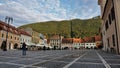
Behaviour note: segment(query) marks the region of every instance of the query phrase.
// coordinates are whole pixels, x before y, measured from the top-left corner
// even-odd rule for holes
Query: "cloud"
[[[0,3],[1,6],[3,4],[1,3]]]
[[[77,18],[83,19],[90,18],[94,16],[99,15],[98,5],[97,7],[95,3],[98,1],[94,0],[71,0],[68,2],[68,0],[29,0],[31,1],[25,0],[0,0],[0,19],[6,16],[10,16],[14,18],[14,25],[17,26],[18,26],[30,23],[37,22],[47,21],[54,20],[61,20]],[[67,1],[68,3],[66,3]]]
[[[87,19],[100,15],[100,10],[98,5],[97,4],[97,0],[75,0],[76,3],[77,1],[77,5],[74,7],[78,7],[77,9],[74,10],[75,13],[73,14],[75,14],[74,17],[82,19]],[[78,6],[80,6],[79,8]]]
[[[20,23],[22,22],[19,20],[25,20],[25,22],[21,21],[24,23],[27,22],[25,23],[29,22],[27,23],[33,22],[42,21],[53,20],[57,20],[55,19],[61,20],[62,16],[61,18],[58,18],[59,15],[57,14],[66,15],[65,11],[64,13],[65,9],[60,8],[60,4],[59,0],[47,0],[44,5],[42,2],[44,2],[44,0],[41,0],[41,2],[38,2],[38,0],[30,0],[32,1],[24,0],[17,0],[15,1],[6,1],[6,3],[4,5],[0,6],[1,8],[0,7],[1,12],[0,10],[0,15],[5,16],[3,15],[9,16],[13,16],[15,20],[19,22]],[[51,10],[55,9],[54,10],[54,11]],[[59,8],[61,9],[58,9]]]

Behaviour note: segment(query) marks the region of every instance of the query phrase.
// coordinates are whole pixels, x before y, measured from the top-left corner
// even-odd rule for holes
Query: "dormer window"
[[[4,26],[4,29],[7,30],[6,26]]]
[[[12,35],[11,38],[12,40]]]
[[[4,35],[2,32],[2,37],[3,39]]]
[[[16,36],[15,39],[16,41]]]
[[[12,31],[11,27],[10,30],[11,31]]]

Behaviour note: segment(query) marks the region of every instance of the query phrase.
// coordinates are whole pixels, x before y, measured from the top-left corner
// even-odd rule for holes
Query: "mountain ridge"
[[[99,29],[101,25],[100,18],[98,15],[97,17],[96,17],[89,19],[84,20],[78,19],[66,20],[58,21],[54,21],[40,22],[33,23],[25,25],[24,25],[17,28],[23,29],[29,27],[36,31],[46,35],[48,37],[49,37],[54,34],[58,34],[63,36],[66,37],[71,37],[71,21],[72,23],[72,36],[76,38],[81,37],[81,38],[93,36],[97,34],[98,36],[99,32]]]

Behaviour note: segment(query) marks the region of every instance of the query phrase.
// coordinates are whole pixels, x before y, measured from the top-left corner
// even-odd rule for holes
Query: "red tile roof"
[[[73,39],[71,38],[63,38],[62,41],[62,43],[73,43]]]
[[[99,36],[90,37],[86,37],[84,38],[84,42],[92,42],[101,41],[101,39],[102,41],[101,36],[97,35]]]
[[[73,38],[73,42],[76,43],[83,43],[83,39],[79,38]]]
[[[51,39],[60,39],[60,36],[58,35],[54,35],[49,38]]]
[[[84,40],[84,42],[90,42],[94,41],[92,37],[85,37]]]
[[[21,30],[11,25],[8,26],[8,24],[2,21],[0,21],[0,30],[4,30],[18,35],[23,34],[23,35],[32,36],[26,32],[27,31]]]
[[[102,40],[101,36],[95,36],[95,41],[101,41]]]
[[[79,43],[79,39],[75,39],[74,37],[73,42],[74,43],[76,43],[74,42]]]
[[[27,35],[28,36],[32,36],[26,32],[27,31],[21,30],[19,29],[20,34]]]
[[[18,29],[11,25],[9,25],[6,23],[2,21],[0,21],[0,29],[3,30],[10,32],[15,34],[20,35],[19,31],[18,30]]]

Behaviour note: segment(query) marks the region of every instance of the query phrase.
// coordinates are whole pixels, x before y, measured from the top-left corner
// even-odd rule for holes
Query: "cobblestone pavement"
[[[11,50],[9,51],[0,51],[0,68],[120,68],[120,56],[114,54],[110,54],[102,51],[100,50],[56,50],[40,51],[27,51],[27,55],[26,56],[22,56],[22,51],[18,50]]]

